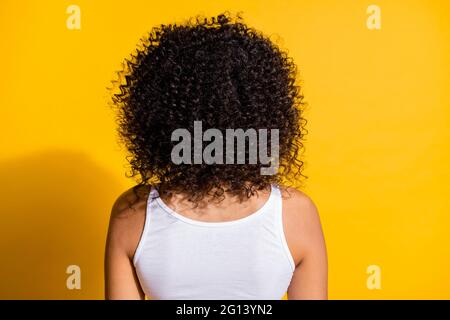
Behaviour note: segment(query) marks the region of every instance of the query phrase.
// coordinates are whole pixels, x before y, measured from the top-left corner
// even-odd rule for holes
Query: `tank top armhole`
[[[288,245],[284,229],[283,222],[283,215],[282,196],[281,191],[278,187],[277,190],[278,196],[277,215],[277,219],[278,231],[281,241],[284,253],[289,262],[290,267],[292,271],[293,272],[294,272],[296,267],[295,264],[293,257]]]
[[[133,258],[133,265],[136,267],[139,257],[145,245],[145,241],[147,237],[150,221],[150,205],[152,198],[153,192],[153,188],[149,193],[147,200],[146,205],[145,219],[143,229],[136,249]]]

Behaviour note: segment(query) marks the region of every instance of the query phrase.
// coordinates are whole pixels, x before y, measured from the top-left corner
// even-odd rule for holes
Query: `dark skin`
[[[326,248],[318,211],[311,199],[305,194],[295,189],[289,188],[282,188],[283,202],[283,225],[288,246],[296,266],[292,280],[287,292],[289,300],[314,299],[327,299],[327,257]],[[112,209],[106,247],[105,262],[105,299],[146,299],[137,277],[133,264],[133,256],[138,245],[145,221],[146,198],[139,199],[131,189],[123,193],[116,201]],[[170,199],[161,199],[173,209],[191,219],[208,222],[223,222],[239,219],[253,213],[265,203],[269,196],[269,192],[264,190],[245,201],[239,201],[236,197],[228,196],[222,201],[218,203],[206,200],[195,209],[181,196],[175,196]]]

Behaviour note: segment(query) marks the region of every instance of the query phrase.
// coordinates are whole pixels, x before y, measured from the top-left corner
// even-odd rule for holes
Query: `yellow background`
[[[2,1],[0,10],[1,50],[0,202],[1,213],[0,236],[0,298],[103,298],[103,251],[109,211],[115,198],[133,183],[124,176],[125,169],[124,152],[116,141],[114,116],[108,105],[108,87],[123,59],[131,53],[138,41],[151,27],[160,23],[180,22],[196,14],[215,15],[224,11],[242,12],[247,23],[269,35],[293,56],[299,67],[309,108],[306,115],[309,121],[306,155],[308,179],[305,190],[315,201],[320,211],[329,253],[329,294],[332,299],[450,298],[450,101],[448,91],[450,83],[450,6],[448,1],[381,1],[344,0],[328,1],[99,1]],[[65,269],[70,263],[81,266],[81,290],[67,290]],[[381,8],[382,30],[370,30],[366,27],[367,7],[375,3]],[[370,290],[366,287],[367,267],[374,264],[381,267],[381,290]],[[66,9],[72,3],[81,8],[81,30],[68,30]]]

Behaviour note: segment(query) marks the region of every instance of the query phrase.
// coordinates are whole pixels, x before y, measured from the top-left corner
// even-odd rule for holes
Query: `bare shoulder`
[[[287,241],[296,265],[300,263],[303,258],[307,255],[309,251],[314,250],[318,245],[322,245],[323,239],[322,229],[318,210],[312,199],[305,193],[294,188],[288,188],[284,187],[279,189],[281,190],[283,203],[283,223],[286,239]]]
[[[284,211],[288,219],[298,220],[313,219],[318,217],[318,211],[316,206],[312,199],[305,193],[294,188],[286,187],[280,188],[282,194]]]
[[[121,194],[115,201],[112,208],[111,213],[111,218],[126,218],[134,215],[137,213],[145,213],[145,210],[149,188],[147,187],[132,187]]]
[[[125,250],[128,256],[132,257],[138,244],[143,228],[145,222],[147,199],[149,191],[149,187],[134,187],[125,191],[117,198],[112,206],[108,234],[108,245],[120,250]]]

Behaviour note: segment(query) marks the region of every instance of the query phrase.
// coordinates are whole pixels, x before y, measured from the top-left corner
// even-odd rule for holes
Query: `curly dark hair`
[[[144,37],[135,53],[125,60],[123,69],[119,71],[118,92],[113,94],[113,102],[118,111],[119,136],[129,152],[130,176],[137,178],[138,186],[155,186],[161,194],[183,193],[190,201],[197,203],[205,198],[222,199],[225,193],[244,198],[249,197],[273,183],[280,185],[295,184],[304,176],[302,172],[303,162],[299,157],[303,147],[302,141],[306,131],[304,127],[306,120],[302,117],[305,104],[296,79],[297,69],[292,59],[267,37],[245,24],[239,15],[232,17],[228,12],[212,18],[194,18],[183,24],[161,25],[152,29],[148,36]],[[260,175],[261,164],[174,164],[171,159],[171,150],[176,143],[171,141],[172,132],[179,128],[185,128],[192,132],[195,120],[202,121],[204,127],[223,130],[227,128],[258,129],[263,128],[279,130],[279,169],[276,175]]]

